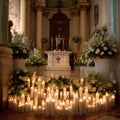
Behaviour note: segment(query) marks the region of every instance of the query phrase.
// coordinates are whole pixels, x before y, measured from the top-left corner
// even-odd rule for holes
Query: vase
[[[95,71],[95,67],[93,66],[80,66],[80,75],[82,78],[87,77],[88,77],[89,74],[94,72]]]
[[[26,63],[25,59],[15,58],[17,59],[13,59],[13,69],[15,70],[20,69],[24,69],[25,67],[25,61]]]
[[[107,59],[102,59],[98,58],[94,60],[95,64],[95,71],[96,73],[100,73],[100,74],[104,75],[105,79],[109,80],[110,78],[110,59],[105,58]]]

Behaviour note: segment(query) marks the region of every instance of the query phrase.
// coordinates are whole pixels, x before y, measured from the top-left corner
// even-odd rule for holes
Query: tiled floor
[[[116,107],[108,111],[104,111],[96,113],[90,113],[86,115],[82,116],[78,116],[70,117],[71,116],[67,117],[59,117],[61,116],[57,117],[44,117],[35,115],[32,113],[24,113],[16,112],[9,110],[3,111],[5,112],[0,112],[0,120],[120,120],[120,105],[117,105]]]

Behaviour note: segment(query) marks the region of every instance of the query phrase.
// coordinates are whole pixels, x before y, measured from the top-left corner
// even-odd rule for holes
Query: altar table
[[[68,59],[70,59],[69,55],[73,52],[69,51],[45,51],[46,55],[47,53],[48,59],[46,70],[71,70],[70,64],[70,60]]]

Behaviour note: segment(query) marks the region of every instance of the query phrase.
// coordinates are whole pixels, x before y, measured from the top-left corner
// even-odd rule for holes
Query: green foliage
[[[32,54],[28,57],[30,58],[26,59],[26,66],[40,66],[47,65],[47,61],[46,61],[44,56],[43,56],[41,52],[40,54],[40,51],[38,49],[34,48]]]
[[[81,40],[80,36],[75,36],[72,38],[73,42],[77,43],[81,41]]]
[[[58,87],[59,90],[63,90],[64,87],[68,89],[69,89],[70,85],[74,86],[73,87],[73,90],[78,90],[78,89],[80,85],[78,81],[79,80],[76,80],[72,78],[70,78],[59,76],[58,78],[52,77],[51,76],[50,80],[46,81],[45,85],[46,83],[46,87],[47,87],[54,84]]]
[[[116,81],[115,80],[109,81],[111,80],[106,80],[104,76],[98,73],[92,73],[88,75],[89,76],[85,78],[85,85],[88,89],[89,93],[93,96],[96,96],[94,95],[98,92],[101,96],[106,94],[107,91],[110,95],[111,94],[116,93]]]
[[[109,34],[107,28],[105,27],[99,27],[101,28],[96,28],[93,33],[93,36],[87,44],[87,46],[86,46],[88,50],[87,54],[88,54],[89,57],[96,58],[96,57],[103,58],[109,58],[113,57],[117,54],[118,50],[117,42],[113,39],[112,38]]]
[[[26,70],[24,69],[22,70],[17,70],[13,72],[10,78],[8,89],[8,95],[13,96],[21,96],[22,93],[27,94],[30,92],[30,88],[28,88],[27,82],[28,78],[29,80],[32,74]]]
[[[17,33],[19,32],[14,31],[14,32],[11,43],[10,42],[10,46],[13,52],[13,58],[28,58],[30,49],[31,47],[30,41],[29,41],[28,37],[22,34]]]

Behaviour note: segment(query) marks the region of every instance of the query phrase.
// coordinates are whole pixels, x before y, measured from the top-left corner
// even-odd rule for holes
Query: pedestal
[[[95,62],[95,72],[99,73],[104,75],[107,80],[110,80],[110,59],[98,59],[100,58],[94,60]]]
[[[95,67],[93,66],[80,66],[80,75],[82,78],[87,77],[88,77],[89,74],[94,72],[95,71]]]

